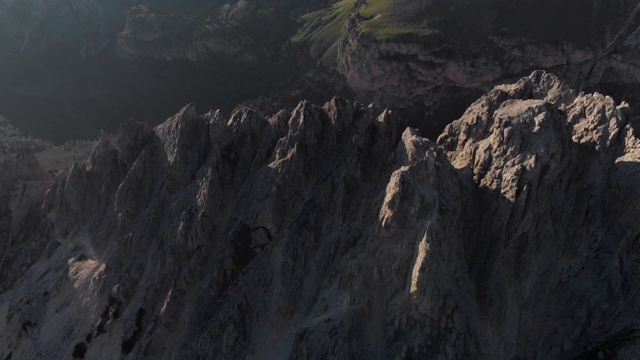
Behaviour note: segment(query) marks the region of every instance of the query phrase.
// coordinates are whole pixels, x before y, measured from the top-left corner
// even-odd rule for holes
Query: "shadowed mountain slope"
[[[323,359],[328,358],[556,359],[629,358],[640,351],[638,302],[640,256],[636,244],[640,230],[637,220],[640,146],[628,106],[600,94],[577,94],[551,74],[536,72],[514,84],[496,87],[477,101],[433,143],[413,129],[400,129],[394,114],[336,98],[321,107],[303,101],[291,114],[283,111],[268,119],[245,109],[226,119],[218,111],[198,115],[191,104],[154,129],[143,123],[127,123],[116,136],[102,135],[87,163],[78,163],[49,181],[47,194],[36,193],[14,203],[9,231],[29,223],[35,230],[19,241],[33,249],[21,264],[2,273],[0,303],[0,358],[98,358],[102,359],[253,358]],[[15,211],[24,202],[43,204],[27,214]]]

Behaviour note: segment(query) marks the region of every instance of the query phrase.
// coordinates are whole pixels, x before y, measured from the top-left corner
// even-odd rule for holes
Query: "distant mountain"
[[[513,81],[536,69],[548,69],[579,90],[603,92],[627,101],[635,108],[640,97],[639,43],[640,13],[632,0],[547,1],[352,0],[330,1],[255,0],[225,1],[151,0],[136,2],[126,0],[0,1],[0,109],[26,132],[58,141],[94,136],[101,127],[114,131],[119,124],[132,118],[143,120],[167,118],[184,103],[194,102],[201,108],[220,108],[228,114],[237,106],[250,104],[265,113],[284,106],[290,109],[305,98],[324,102],[336,94],[400,110],[414,125],[433,138],[479,96],[497,84]]]
[[[346,78],[349,85],[360,97],[381,105],[408,109],[411,115],[422,118],[413,123],[435,138],[451,119],[458,117],[469,104],[496,84],[513,81],[535,69],[549,69],[576,88],[590,91],[597,90],[628,101],[635,107],[640,106],[640,57],[639,48],[640,15],[636,2],[627,0],[609,1],[595,0],[581,1],[443,0],[424,1],[406,0],[343,0],[326,9],[303,16],[306,23],[293,40],[309,44],[310,51],[320,61],[338,69]]]
[[[345,94],[343,82],[321,80],[335,78],[335,73],[324,68],[319,76],[314,63],[304,61],[304,56],[286,47],[290,38],[297,30],[296,12],[303,13],[309,9],[309,3],[245,1],[182,1],[152,0],[137,2],[121,0],[44,1],[28,0],[19,2],[5,0],[0,3],[0,110],[13,120],[15,125],[31,134],[57,141],[94,137],[101,128],[116,130],[119,124],[131,118],[150,119],[167,118],[186,102],[196,102],[199,106],[220,108],[228,112],[240,104],[258,98],[269,97],[293,107],[300,100],[299,91],[308,98],[328,99],[336,93]],[[309,81],[318,82],[313,87],[296,85]]]

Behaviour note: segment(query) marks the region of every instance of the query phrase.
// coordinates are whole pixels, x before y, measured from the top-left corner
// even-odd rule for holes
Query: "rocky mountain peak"
[[[240,109],[227,119],[218,110],[199,115],[190,104],[156,128],[130,121],[115,135],[103,134],[86,162],[78,162],[46,184],[46,196],[13,197],[11,214],[18,214],[34,228],[19,240],[33,245],[28,256],[19,251],[11,271],[3,275],[7,285],[0,297],[0,357],[153,358],[435,358],[476,359],[629,357],[640,351],[637,295],[640,285],[633,275],[640,267],[635,243],[640,233],[635,217],[640,148],[628,105],[599,94],[576,93],[550,73],[536,72],[512,84],[497,86],[477,101],[433,143],[413,128],[401,128],[395,112],[335,98],[322,106],[302,101],[291,113],[283,110],[268,118],[251,109]],[[15,210],[28,203],[39,204],[26,213]],[[0,227],[12,231],[21,224],[11,222]]]

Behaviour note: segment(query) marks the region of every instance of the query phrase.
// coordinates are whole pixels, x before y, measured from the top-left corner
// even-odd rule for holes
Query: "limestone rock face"
[[[562,358],[573,359],[604,355],[638,354],[637,329],[634,324],[638,310],[633,303],[634,282],[630,277],[634,271],[632,244],[637,240],[638,228],[633,213],[637,203],[633,181],[637,156],[636,139],[628,105],[598,94],[576,94],[563,89],[554,76],[538,72],[514,85],[498,87],[474,104],[461,119],[450,125],[439,140],[459,173],[477,186],[478,198],[484,213],[468,246],[468,262],[484,329],[489,334],[488,353],[505,354],[505,358],[525,358],[532,352],[543,358]]]
[[[416,130],[400,128],[394,114],[336,98],[321,107],[304,101],[290,113],[282,111],[267,119],[247,108],[227,119],[213,111],[200,116],[190,104],[154,130],[143,123],[127,123],[115,136],[102,135],[89,160],[55,176],[39,211],[27,214],[37,234],[28,233],[22,241],[38,241],[45,250],[0,293],[0,356],[117,359],[128,357],[143,359],[214,358],[226,359],[427,358],[443,359],[628,358],[640,352],[636,274],[640,269],[635,245],[640,229],[636,220],[640,146],[628,105],[599,94],[578,94],[548,73],[536,72],[514,84],[496,87],[476,102],[433,143]]]
[[[509,1],[501,0],[481,1],[420,1],[398,0],[389,13],[380,13],[378,17],[400,16],[411,22],[417,21],[402,10],[414,6],[424,20],[419,29],[426,33],[408,34],[381,38],[363,30],[376,20],[356,15],[348,24],[341,41],[337,59],[338,70],[344,74],[350,87],[364,98],[373,99],[378,105],[405,108],[420,105],[426,109],[428,126],[435,128],[439,133],[450,120],[447,115],[457,112],[447,108],[453,102],[463,110],[467,105],[498,84],[513,82],[535,69],[551,71],[573,87],[585,90],[596,89],[630,102],[635,107],[640,90],[639,45],[640,10],[636,2],[627,0],[605,1],[598,0],[553,2],[545,0],[533,1]]]
[[[42,253],[48,241],[46,231],[39,227],[40,209],[47,191],[51,185],[52,173],[79,159],[86,160],[86,148],[93,147],[93,143],[78,141],[56,146],[44,141],[31,138],[13,127],[4,117],[0,116],[0,250],[0,291],[4,291],[32,265]]]

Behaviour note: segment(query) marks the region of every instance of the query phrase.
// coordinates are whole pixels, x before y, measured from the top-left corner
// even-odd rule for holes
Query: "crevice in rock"
[[[96,333],[95,337],[107,332],[108,324],[113,320],[117,320],[120,315],[120,310],[121,302],[110,295],[108,303],[101,315],[98,323],[96,326]]]
[[[232,242],[234,249],[234,258],[235,272],[236,274],[242,271],[251,261],[257,253],[252,247],[252,242],[253,240],[251,234],[252,230],[247,224],[243,224],[236,233],[234,237]]]
[[[273,237],[269,229],[263,226],[258,226],[250,229],[250,231],[252,235],[257,232],[262,231],[263,231],[268,241],[266,244],[256,244],[253,240],[253,235],[252,238],[252,248],[255,249],[262,250],[267,244],[272,242],[273,238]]]
[[[145,314],[145,308],[140,308],[136,314],[135,326],[132,335],[121,343],[121,347],[123,354],[127,354],[131,352],[142,334],[143,327],[142,324],[143,318]]]
[[[224,161],[228,164],[232,166],[233,166],[237,165],[239,158],[238,160],[238,155],[235,150],[234,152],[235,147],[235,143],[230,143],[222,148],[220,151],[221,156]]]
[[[73,351],[72,356],[75,359],[84,359],[87,351],[87,347],[85,343],[81,342],[76,344]]]
[[[24,333],[27,333],[31,327],[33,327],[37,325],[37,323],[34,323],[29,320],[27,320],[22,323],[21,328]]]
[[[614,360],[618,358],[617,351],[629,343],[639,338],[640,338],[640,329],[636,328],[626,328],[614,334],[599,342],[594,342],[594,345],[589,349],[576,356],[568,356],[567,359],[576,360]]]

